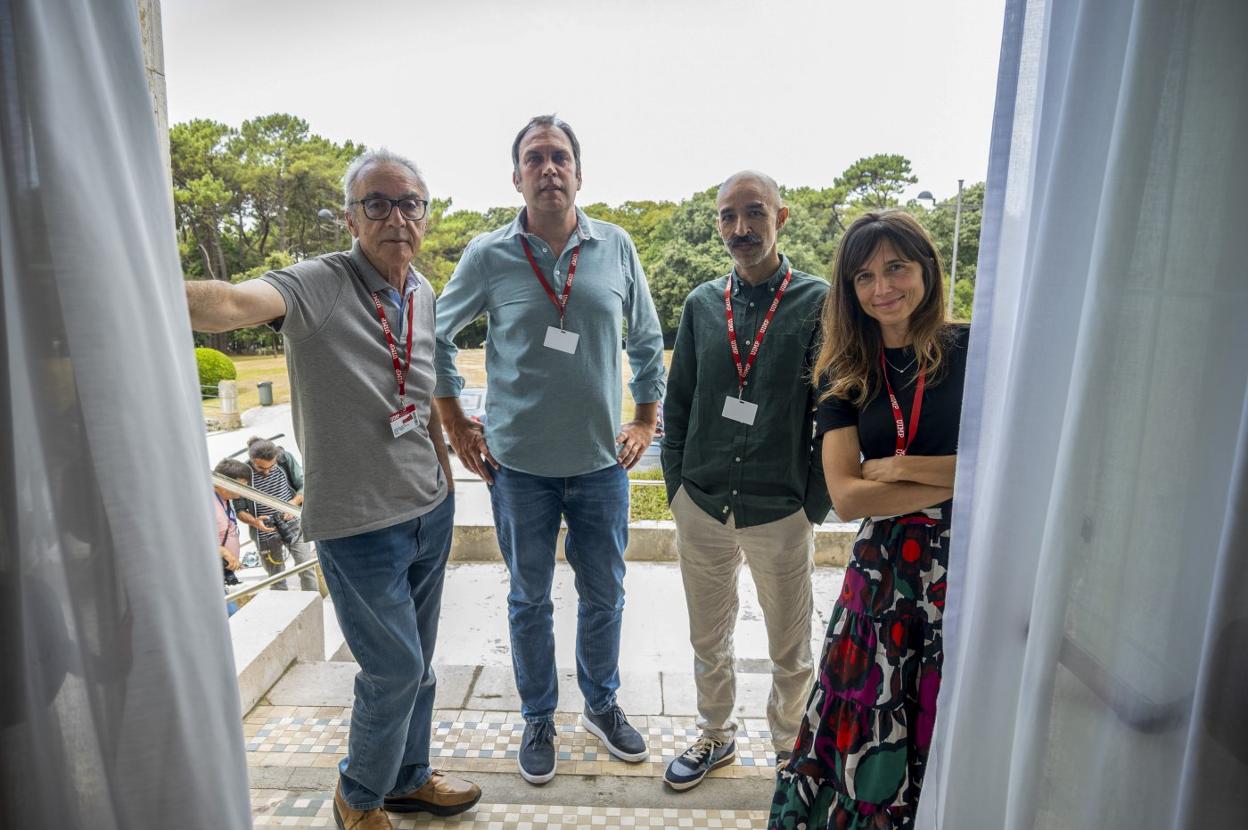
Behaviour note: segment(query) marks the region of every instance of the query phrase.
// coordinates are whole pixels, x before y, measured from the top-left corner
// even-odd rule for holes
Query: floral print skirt
[[[942,662],[942,626],[949,541],[949,520],[938,507],[905,516],[865,520],[855,541],[851,560],[829,625],[816,678],[789,765],[779,772],[768,827],[775,830],[899,830],[912,828],[933,729]]]

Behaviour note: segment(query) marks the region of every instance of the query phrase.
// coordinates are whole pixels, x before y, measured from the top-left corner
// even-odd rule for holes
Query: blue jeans
[[[403,794],[422,786],[430,776],[429,747],[436,683],[432,662],[437,633],[444,574],[452,537],[455,498],[450,493],[443,503],[426,514],[394,526],[349,537],[318,541],[322,569],[343,635],[361,669],[356,678],[347,757],[340,762],[342,796],[353,809],[366,810],[381,807],[383,796]]]
[[[565,556],[574,570],[578,601],[576,656],[578,683],[589,708],[599,714],[614,705],[619,682],[618,661],[624,593],[624,553],[628,537],[628,481],[623,467],[616,466],[566,479],[536,476],[503,467],[495,471],[490,493],[499,545],[511,576],[508,603],[513,669],[526,723],[553,719],[558,699],[551,591],[560,518],[566,519]]]

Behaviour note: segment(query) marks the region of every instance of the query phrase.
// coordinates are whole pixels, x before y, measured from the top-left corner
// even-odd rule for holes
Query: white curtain
[[[1008,0],[959,458],[945,638],[945,676],[919,828],[1016,828],[1248,828],[1248,258],[1248,4],[1242,0]]]
[[[213,534],[208,468],[169,194],[145,77],[134,0],[0,0],[0,714],[0,826],[7,828],[250,828],[248,793],[239,705]]]

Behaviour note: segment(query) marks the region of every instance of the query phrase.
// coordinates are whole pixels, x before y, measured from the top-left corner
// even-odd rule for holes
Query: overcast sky
[[[763,169],[785,185],[828,186],[846,166],[864,155],[890,151],[909,157],[922,188],[947,198],[961,177],[969,183],[985,179],[1004,0],[633,0],[626,2],[547,0],[409,0],[162,0],[162,14],[170,123],[206,116],[237,127],[246,118],[277,112],[295,113],[326,138],[387,146],[418,161],[435,196],[451,197],[457,207],[476,209],[522,203],[510,182],[510,142],[531,115],[555,111],[576,129],[585,167],[580,203],[682,198],[746,167]]]

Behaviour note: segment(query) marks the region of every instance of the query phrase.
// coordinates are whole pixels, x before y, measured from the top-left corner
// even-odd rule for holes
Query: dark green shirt
[[[732,274],[698,285],[686,299],[677,335],[664,404],[663,468],[669,502],[683,483],[688,496],[706,513],[724,522],[731,513],[737,527],[751,527],[784,518],[803,508],[811,522],[822,522],[831,508],[822,472],[819,448],[813,439],[815,392],[808,379],[815,354],[819,314],[828,286],[824,280],[795,270],[746,381],[742,399],[759,405],[752,427],[722,416],[725,398],[738,394],[737,373],[728,341],[724,294],[728,279],[733,281],[734,324],[743,367],[760,326],[790,263],[782,256],[780,268],[767,282],[753,287]]]

